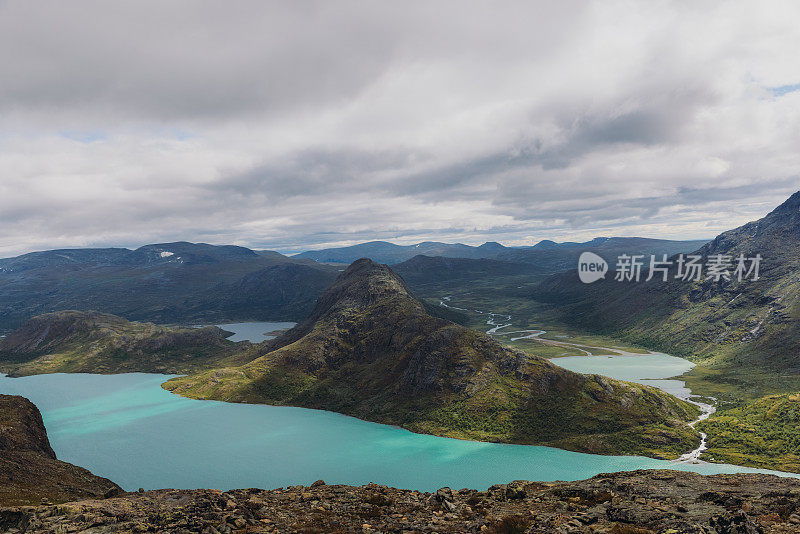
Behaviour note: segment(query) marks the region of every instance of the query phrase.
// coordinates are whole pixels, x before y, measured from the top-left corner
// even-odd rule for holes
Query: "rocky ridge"
[[[88,532],[253,533],[473,533],[496,534],[500,533],[721,534],[791,533],[800,531],[800,481],[767,475],[724,475],[706,476],[676,471],[636,471],[600,475],[585,481],[545,483],[520,481],[492,486],[485,491],[443,488],[433,493],[397,489],[374,484],[357,487],[325,484],[322,480],[310,485],[267,490],[252,489],[223,492],[214,490],[163,490],[132,493],[105,500],[74,502],[57,506],[0,508],[0,530],[11,533]]]

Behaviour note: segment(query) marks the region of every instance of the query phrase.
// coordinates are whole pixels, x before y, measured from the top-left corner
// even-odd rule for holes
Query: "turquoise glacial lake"
[[[673,468],[703,473],[768,472],[727,465],[711,464],[690,465],[633,456],[602,456],[570,452],[546,447],[482,443],[415,434],[399,428],[367,422],[335,413],[300,408],[234,404],[186,399],[171,394],[159,387],[169,376],[137,373],[120,375],[56,374],[12,379],[0,376],[0,393],[24,395],[41,409],[53,447],[59,458],[87,468],[120,484],[126,490],[166,488],[271,488],[310,483],[320,478],[329,483],[361,485],[371,482],[428,491],[444,486],[484,489],[490,485],[520,479],[547,481],[584,479],[603,472],[649,468]]]
[[[661,353],[615,356],[575,356],[554,358],[550,360],[557,365],[576,372],[588,374],[599,374],[622,380],[639,383],[656,387],[684,400],[691,396],[691,392],[682,380],[669,378],[679,376],[690,370],[695,365],[685,359]]]
[[[293,322],[247,322],[243,323],[228,323],[214,325],[234,334],[226,339],[236,342],[248,340],[254,343],[258,343],[277,337],[274,335],[267,335],[275,331],[282,330],[288,330],[297,324]]]

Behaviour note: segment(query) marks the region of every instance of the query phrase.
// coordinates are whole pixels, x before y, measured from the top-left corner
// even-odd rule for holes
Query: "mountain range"
[[[256,251],[241,247],[182,242],[147,245],[134,250],[119,248],[50,250],[0,260],[0,333],[11,331],[35,315],[65,310],[97,311],[117,315],[133,321],[149,321],[162,324],[193,324],[219,322],[286,320],[300,321],[310,313],[315,300],[345,266],[325,263],[330,261],[350,263],[364,256],[388,264],[404,263],[420,255],[470,260],[422,267],[423,259],[397,267],[412,285],[429,283],[444,278],[467,280],[487,276],[526,275],[540,277],[572,268],[583,246],[602,253],[624,250],[629,253],[670,252],[691,250],[695,243],[637,238],[599,238],[585,244],[542,242],[530,248],[509,248],[496,243],[487,243],[479,247],[456,244],[428,243],[406,247],[378,241],[332,252],[330,257],[311,251],[290,258],[274,251]]]
[[[689,378],[693,391],[720,399],[719,412],[696,428],[710,430],[708,458],[797,471],[800,461],[794,424],[800,386],[800,191],[761,219],[722,234],[708,243],[603,237],[584,244],[543,242],[524,250],[492,245],[496,259],[416,255],[390,267],[362,258],[346,268],[266,251],[188,243],[150,245],[137,249],[87,249],[41,252],[0,261],[0,317],[7,327],[24,321],[38,310],[52,312],[30,320],[0,343],[0,370],[20,374],[44,372],[123,372],[140,370],[189,374],[166,384],[167,388],[186,396],[242,402],[261,402],[327,409],[432,434],[519,443],[537,443],[593,452],[630,452],[670,457],[690,449],[697,435],[684,424],[695,408],[650,388],[565,371],[540,358],[499,345],[494,339],[449,321],[463,322],[465,311],[433,305],[446,288],[458,287],[480,307],[488,297],[494,306],[515,303],[515,311],[552,324],[605,335],[700,362]],[[612,275],[591,284],[581,283],[574,268],[580,253],[590,250],[612,262],[618,254],[669,255],[672,265],[665,281],[644,271],[640,282],[614,280]],[[300,319],[304,322],[272,342],[232,344],[219,329],[186,329],[129,321],[136,318],[161,322],[201,322],[219,319]],[[677,279],[678,253],[703,257],[761,257],[759,276],[739,281],[736,277]],[[416,299],[421,289],[430,302]],[[81,310],[52,313],[67,307]],[[768,414],[784,414],[779,421]]]
[[[336,268],[305,260],[292,259],[275,252],[263,251],[258,253],[243,247],[178,242],[144,246],[135,250],[116,248],[51,250],[0,260],[0,331],[10,331],[32,316],[63,310],[98,311],[118,315],[131,320],[190,324],[255,320],[300,320],[307,316],[320,292],[332,282],[338,272]]]
[[[694,252],[705,263],[721,256],[731,263],[726,276],[708,276],[708,270],[697,279],[678,277],[678,257],[672,257],[665,282],[661,271],[648,282],[649,273],[645,269],[639,281],[616,281],[612,275],[591,284],[581,284],[576,270],[553,275],[538,284],[528,296],[543,305],[542,316],[580,330],[609,335],[653,349],[682,356],[701,364],[689,373],[687,379],[694,391],[717,399],[719,408],[716,414],[696,427],[709,434],[708,449],[702,457],[728,462],[800,472],[800,433],[797,426],[800,401],[800,268],[800,191],[761,219],[723,233]],[[735,273],[739,257],[745,258],[746,272],[753,266],[753,258],[760,257],[759,270],[739,278]]]
[[[672,254],[691,251],[702,245],[706,241],[678,241],[633,237],[600,237],[584,243],[572,242],[557,243],[549,240],[544,240],[532,246],[524,247],[507,247],[495,242],[487,242],[479,246],[433,242],[425,242],[404,246],[382,241],[377,241],[345,247],[308,251],[293,256],[294,258],[311,259],[321,263],[350,263],[361,258],[368,258],[377,262],[391,265],[403,262],[419,255],[451,258],[488,259],[535,264],[544,271],[556,272],[574,267],[580,253],[587,250],[599,253],[658,254]]]

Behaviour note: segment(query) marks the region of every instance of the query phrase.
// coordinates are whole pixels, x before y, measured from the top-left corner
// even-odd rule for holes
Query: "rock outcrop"
[[[0,395],[0,504],[38,504],[43,501],[60,502],[79,499],[108,497],[122,493],[121,489],[111,481],[94,475],[85,469],[58,460],[50,445],[40,412],[29,400],[18,396]],[[4,529],[0,519],[0,532]]]
[[[26,533],[79,532],[262,533],[286,532],[301,533],[587,533],[632,534],[671,533],[723,534],[789,533],[800,531],[800,481],[765,475],[718,475],[709,477],[674,471],[638,471],[600,475],[586,481],[549,483],[519,481],[490,487],[487,491],[443,488],[433,493],[405,490],[372,484],[360,487],[329,485],[319,481],[309,486],[296,486],[268,491],[256,489],[223,492],[211,490],[166,490],[142,492],[101,501],[81,501],[58,506],[21,507],[0,509],[0,531]]]

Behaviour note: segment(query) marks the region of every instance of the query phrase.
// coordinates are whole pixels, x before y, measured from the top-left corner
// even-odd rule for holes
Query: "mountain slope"
[[[130,320],[141,320],[162,323],[200,323],[255,320],[300,320],[310,312],[318,295],[336,277],[337,269],[306,260],[295,260],[276,253],[256,253],[248,248],[179,242],[144,246],[138,249],[81,249],[38,252],[0,260],[0,331],[10,331],[32,316],[62,310],[95,310],[122,316]]]
[[[434,257],[419,255],[393,266],[392,270],[401,276],[408,284],[414,288],[431,284],[440,284],[444,282],[449,282],[462,284],[475,280],[490,280],[498,277],[526,275],[531,276],[542,276],[542,270],[535,265],[494,260],[490,259],[475,259]]]
[[[414,431],[463,438],[521,443],[545,443],[572,449],[605,453],[634,452],[672,456],[693,448],[698,437],[684,423],[696,413],[695,408],[653,388],[573,373],[544,360],[504,347],[485,335],[429,315],[418,301],[411,297],[403,281],[386,266],[364,259],[355,262],[323,293],[309,319],[264,346],[262,356],[242,366],[218,369],[168,381],[163,387],[181,395],[229,401],[293,405],[337,411],[373,421],[401,425]]]
[[[720,412],[715,416],[699,424],[698,428],[710,436],[707,454],[717,461],[800,473],[800,393],[767,396],[751,404]]]
[[[761,254],[759,280],[746,279],[685,281],[675,279],[676,267],[670,271],[670,279],[664,283],[658,276],[649,282],[615,282],[612,276],[590,285],[580,284],[575,271],[555,276],[541,283],[533,298],[554,304],[561,319],[582,328],[620,335],[645,345],[694,358],[712,358],[773,369],[800,370],[800,278],[796,275],[800,267],[800,191],[762,219],[722,234],[695,252],[706,259],[719,254],[730,256],[734,261],[741,253],[747,258]]]
[[[614,258],[621,254],[649,256],[651,254],[672,256],[674,254],[692,252],[707,242],[702,240],[677,241],[635,237],[600,237],[584,243],[555,243],[551,241],[544,241],[531,248],[509,249],[497,255],[495,259],[511,262],[518,262],[535,264],[544,272],[555,273],[574,269],[577,264],[580,254],[585,251],[593,252],[603,257]]]
[[[64,311],[35,317],[23,324],[19,329],[0,341],[0,370],[13,376],[65,372],[110,373],[133,372],[184,373],[219,365],[227,357],[240,350],[236,344],[225,339],[229,334],[216,327],[194,328],[170,328],[147,323],[131,322],[116,316],[94,312]]]
[[[109,497],[121,494],[123,490],[109,480],[94,475],[85,469],[58,460],[50,445],[40,412],[29,400],[18,396],[0,395],[0,505],[27,505],[40,504],[43,499],[58,502],[80,499]]]

